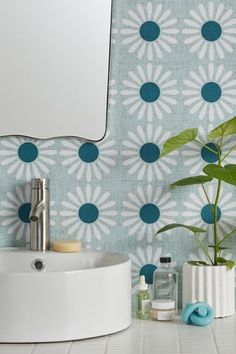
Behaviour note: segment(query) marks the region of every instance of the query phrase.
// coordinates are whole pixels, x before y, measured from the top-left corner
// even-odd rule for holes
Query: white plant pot
[[[215,317],[224,317],[233,315],[235,312],[235,269],[229,270],[224,265],[214,266],[197,266],[186,264],[183,265],[183,309],[185,304],[197,301],[203,301],[212,306],[215,312]]]

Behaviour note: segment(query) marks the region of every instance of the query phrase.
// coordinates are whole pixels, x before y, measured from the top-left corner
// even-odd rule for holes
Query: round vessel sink
[[[0,282],[1,286],[0,299],[0,342],[10,343],[31,342],[44,342],[74,340],[99,336],[120,331],[130,326],[131,322],[131,261],[126,256],[110,252],[84,250],[78,253],[35,252],[19,248],[1,248],[0,253]]]

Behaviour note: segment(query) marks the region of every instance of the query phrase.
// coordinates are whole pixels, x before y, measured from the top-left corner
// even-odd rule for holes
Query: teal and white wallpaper
[[[204,257],[190,234],[180,229],[155,237],[155,231],[169,222],[180,222],[208,228],[210,239],[213,220],[211,209],[201,188],[194,187],[170,190],[169,184],[180,178],[200,173],[205,164],[218,162],[216,156],[208,150],[191,143],[180,151],[159,159],[161,147],[166,139],[186,128],[199,127],[198,140],[214,149],[218,148],[206,138],[210,129],[236,114],[236,2],[232,0],[219,1],[177,0],[160,1],[132,0],[114,0],[113,9],[109,101],[108,128],[105,138],[96,144],[78,139],[64,138],[43,141],[17,137],[0,138],[0,246],[25,246],[29,240],[30,178],[39,176],[49,178],[51,191],[51,239],[80,239],[83,247],[118,251],[128,255],[132,258],[133,289],[135,290],[140,272],[145,275],[149,284],[160,256],[170,254],[179,268],[185,260]],[[225,185],[220,198],[218,217],[221,234],[236,226],[236,191]],[[236,257],[236,238],[228,242],[230,249],[226,257]],[[213,204],[216,190],[214,186],[208,186],[208,193]],[[228,157],[228,163],[236,163],[236,151]],[[235,143],[232,138],[227,141],[228,148]]]

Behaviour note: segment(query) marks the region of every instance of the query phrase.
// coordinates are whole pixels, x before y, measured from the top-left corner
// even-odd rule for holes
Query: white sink
[[[1,248],[0,254],[0,342],[44,342],[74,340],[104,335],[122,330],[130,326],[131,322],[131,263],[128,257],[115,253],[109,252],[84,250],[78,253],[35,252],[18,248]],[[34,270],[32,265],[37,258],[44,262],[45,268],[41,271]]]

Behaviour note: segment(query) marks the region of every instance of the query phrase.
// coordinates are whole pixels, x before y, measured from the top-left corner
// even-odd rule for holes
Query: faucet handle
[[[33,178],[31,181],[31,188],[34,189],[48,189],[49,187],[49,179],[43,178]]]

